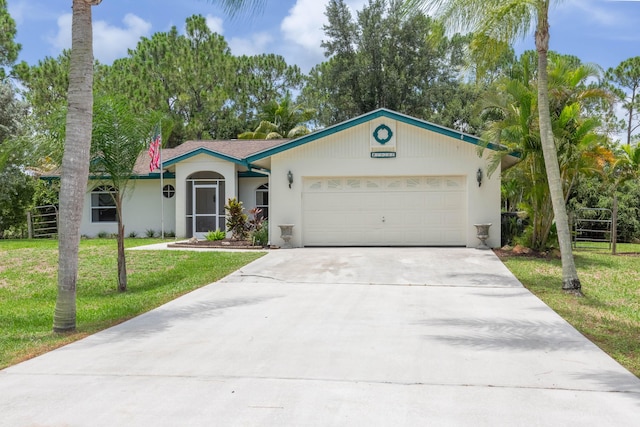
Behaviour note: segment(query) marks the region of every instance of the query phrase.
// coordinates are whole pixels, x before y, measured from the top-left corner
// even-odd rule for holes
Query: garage
[[[305,177],[303,181],[302,204],[302,245],[307,246],[465,246],[467,242],[465,225],[467,221],[466,192],[466,176],[362,176],[358,177]]]

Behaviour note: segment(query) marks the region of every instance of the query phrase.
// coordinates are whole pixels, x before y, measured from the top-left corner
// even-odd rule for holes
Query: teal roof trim
[[[173,158],[164,162],[163,162],[162,166],[170,166],[195,156],[202,154],[208,155],[227,161],[245,166],[247,165],[247,162],[241,159],[229,156],[201,147],[195,150]]]
[[[255,171],[246,171],[244,172],[238,172],[238,174],[237,174],[239,178],[264,178],[269,176],[266,174]]]
[[[248,157],[246,161],[250,163],[326,137],[359,125],[381,117],[384,117],[395,120],[459,140],[479,146],[483,146],[496,151],[503,151],[503,148],[496,144],[483,142],[480,138],[461,132],[441,126],[432,123],[383,108],[368,113],[324,129],[301,137],[284,144]]]
[[[151,173],[148,175],[131,175],[129,179],[138,180],[149,180],[153,179],[160,180],[160,173]],[[39,179],[46,181],[55,181],[60,180],[60,176],[41,176]],[[88,179],[91,180],[108,180],[109,176],[90,175]],[[163,179],[175,179],[175,174],[171,172],[164,172]]]

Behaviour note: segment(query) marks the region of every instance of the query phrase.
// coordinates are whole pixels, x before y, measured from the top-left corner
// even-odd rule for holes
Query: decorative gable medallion
[[[372,158],[391,158],[395,157],[396,149],[396,122],[397,121],[382,117],[371,121],[369,126],[370,130],[370,149]]]

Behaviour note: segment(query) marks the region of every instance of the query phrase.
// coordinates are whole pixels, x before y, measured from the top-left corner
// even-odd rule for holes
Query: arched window
[[[117,222],[117,214],[114,196],[116,192],[114,188],[110,186],[98,186],[91,192],[91,219],[92,223],[111,222]]]
[[[263,219],[268,219],[269,213],[269,199],[268,184],[263,184],[256,189],[256,208],[260,209],[262,210],[261,217]]]

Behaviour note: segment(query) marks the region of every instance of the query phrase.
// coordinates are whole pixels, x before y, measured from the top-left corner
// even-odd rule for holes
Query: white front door
[[[218,186],[214,184],[193,184],[192,203],[193,203],[192,210],[193,214],[192,219],[193,236],[199,239],[203,239],[206,233],[210,231],[215,231],[218,227],[219,222],[218,199]]]

